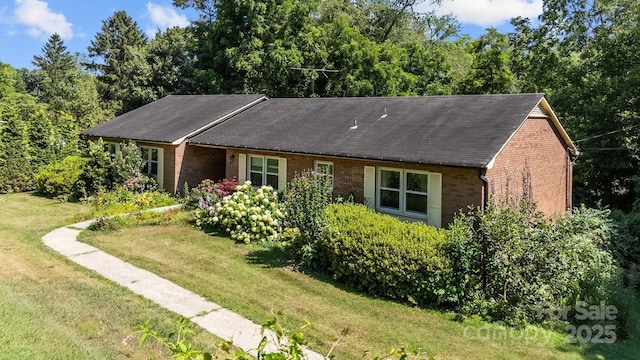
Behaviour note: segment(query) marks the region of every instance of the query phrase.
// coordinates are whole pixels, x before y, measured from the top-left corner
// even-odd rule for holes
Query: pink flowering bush
[[[238,182],[234,179],[230,180],[224,179],[217,182],[209,179],[205,179],[196,187],[192,189],[185,196],[185,207],[189,209],[205,209],[209,208],[226,196],[233,193],[238,185]]]

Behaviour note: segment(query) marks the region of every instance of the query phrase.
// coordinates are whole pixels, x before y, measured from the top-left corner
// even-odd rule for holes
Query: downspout
[[[565,171],[566,181],[566,209],[571,210],[573,206],[573,199],[572,182],[573,168],[573,164],[580,154],[579,152],[575,151],[576,152],[571,151],[571,147],[567,147],[566,152],[566,167]]]
[[[570,160],[570,151],[568,147],[566,150],[565,171],[565,190],[566,194],[565,199],[565,208],[567,211],[571,209],[570,188],[570,178],[569,174]]]
[[[481,181],[483,184],[483,201],[481,210],[484,211],[488,208],[489,200],[489,187],[488,180],[486,176],[487,169],[485,168],[479,168],[478,171],[478,177]]]

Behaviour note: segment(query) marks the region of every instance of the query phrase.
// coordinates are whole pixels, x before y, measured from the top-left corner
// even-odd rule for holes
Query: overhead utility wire
[[[574,141],[574,143],[577,143],[597,138],[613,134],[624,131],[627,131],[639,126],[640,126],[640,124],[635,124],[637,125],[633,125],[620,129],[601,134],[596,135],[582,139]]]

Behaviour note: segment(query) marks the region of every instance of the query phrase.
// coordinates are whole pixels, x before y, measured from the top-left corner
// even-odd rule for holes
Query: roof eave
[[[527,119],[532,118],[531,115],[539,105],[550,115],[548,117],[566,145],[569,152],[574,156],[580,155],[577,148],[560,122],[557,116],[544,96],[542,96],[536,105],[532,109],[530,113],[523,119],[521,124],[515,129],[508,139],[499,150],[487,164],[485,168],[490,170],[494,166],[497,158],[519,130]]]
[[[551,107],[547,100],[543,97],[537,105],[542,106],[548,113],[556,129],[564,141],[572,155],[576,156],[580,154],[579,150],[577,148],[560,122],[556,114]]]

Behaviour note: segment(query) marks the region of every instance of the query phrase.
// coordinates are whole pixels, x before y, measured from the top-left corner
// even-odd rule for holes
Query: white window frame
[[[427,203],[429,203],[429,185],[431,173],[426,171],[386,167],[378,167],[376,171],[376,209],[381,212],[391,213],[397,215],[423,219],[428,219],[429,213],[429,206],[427,206],[427,213],[416,212],[407,210],[407,194],[412,194],[423,195],[427,197]],[[427,175],[427,193],[407,190],[407,173]],[[381,184],[382,171],[390,171],[400,173],[400,179],[399,188],[392,188],[382,187]],[[399,192],[399,209],[387,207],[381,205],[381,190]]]
[[[108,152],[110,156],[114,157],[116,153],[120,152],[120,144],[115,142],[104,142],[105,150],[106,151]]]
[[[315,161],[314,162],[314,173],[318,176],[325,176],[329,178],[330,180],[330,191],[333,192],[334,186],[334,180],[335,166],[333,162],[329,161],[323,161],[317,160]],[[327,165],[331,166],[331,173],[327,174],[319,170],[318,167],[320,165]]]
[[[146,164],[147,171],[142,174],[154,178],[157,182],[160,188],[164,187],[163,186],[163,149],[158,147],[149,146],[145,146],[137,145],[141,152],[141,155]],[[157,160],[153,160],[152,156],[153,150],[157,150]],[[155,162],[156,165],[157,173],[152,175],[151,171]],[[146,159],[144,155],[145,149],[147,154]]]
[[[273,187],[274,191],[279,191],[280,183],[280,175],[281,177],[280,169],[283,164],[282,158],[275,157],[271,156],[255,155],[248,154],[247,157],[247,179],[250,180],[252,179],[251,174],[258,172],[252,170],[252,158],[262,159],[262,168],[261,172],[262,178],[262,184],[260,185],[252,183],[255,188],[258,188],[262,186],[267,185],[268,176],[276,176],[277,181],[275,187]],[[267,164],[268,160],[276,160],[278,163],[278,171],[274,173],[275,172],[269,172]]]

